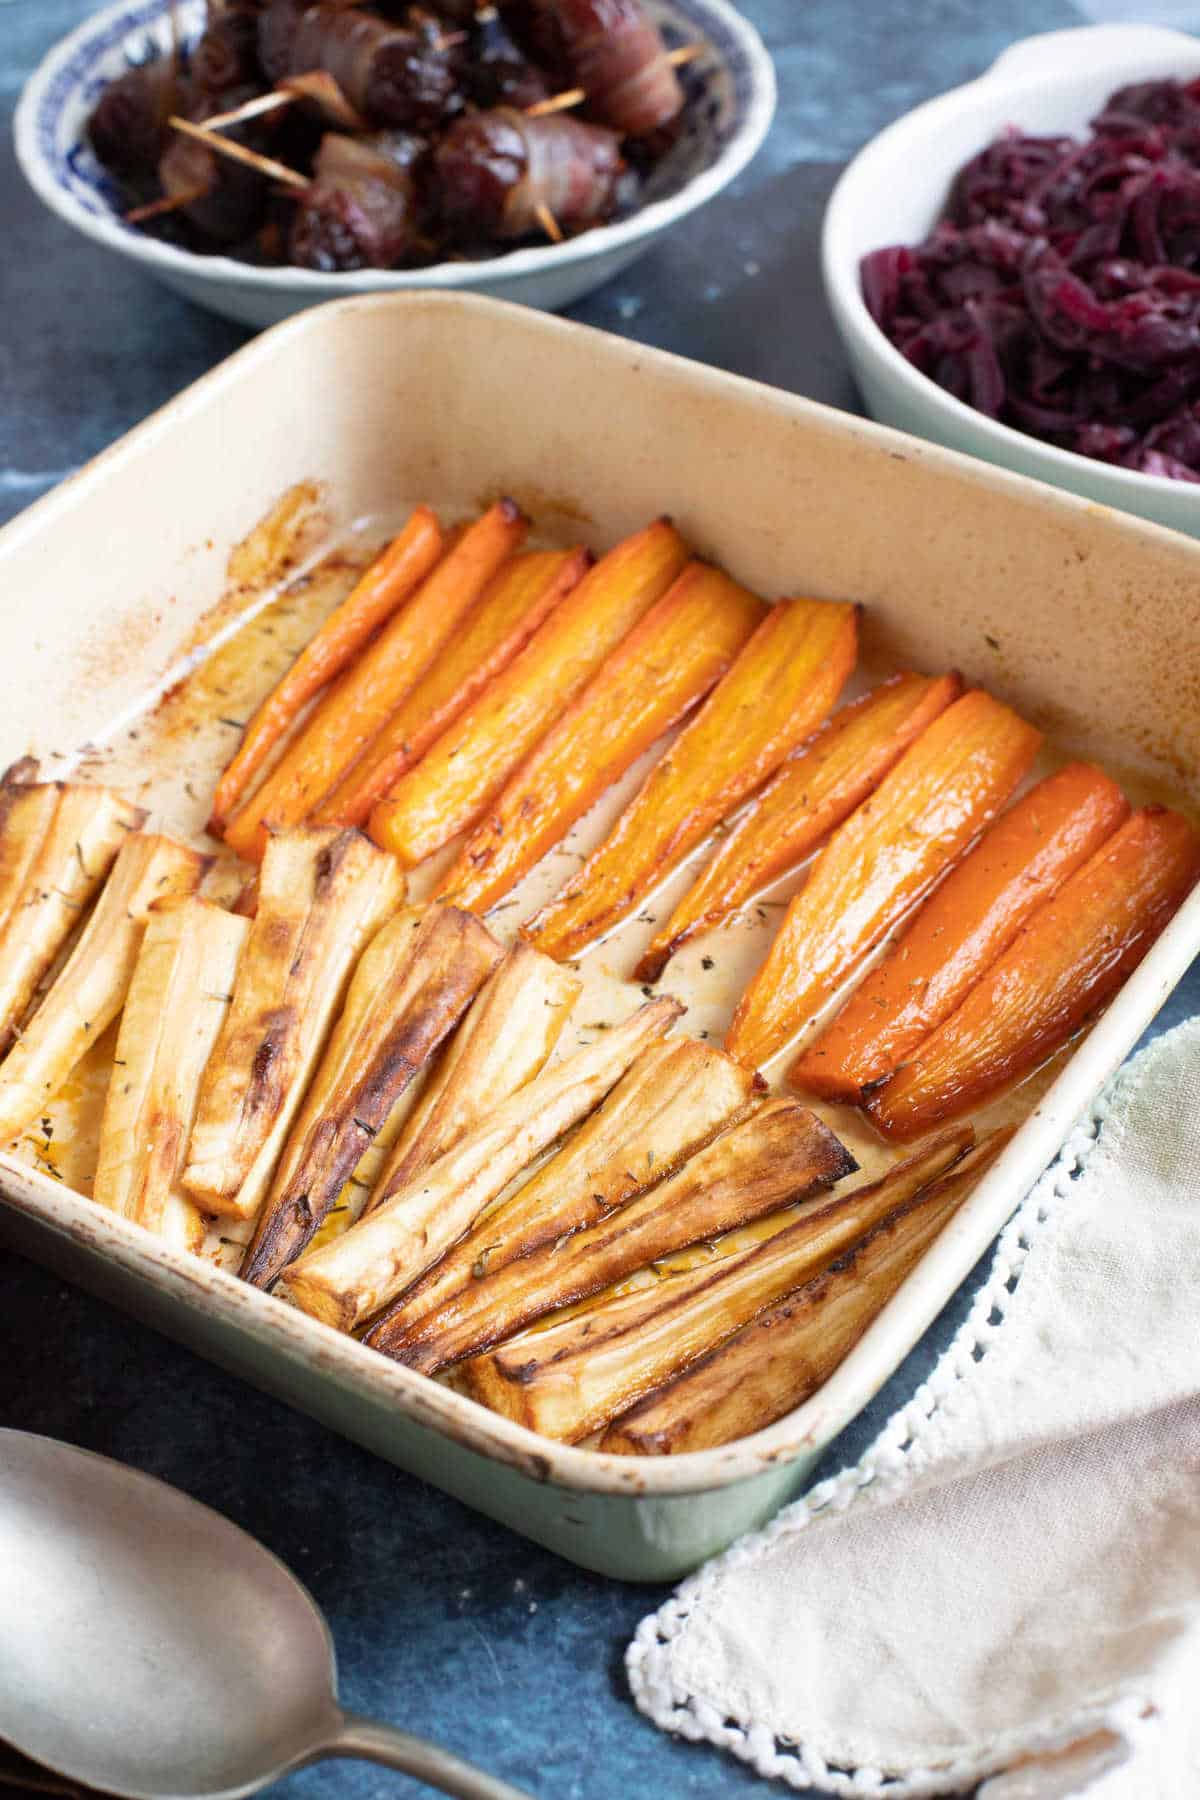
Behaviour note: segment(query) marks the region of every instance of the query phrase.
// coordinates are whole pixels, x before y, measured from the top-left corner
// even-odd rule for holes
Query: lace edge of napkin
[[[1058,1156],[1039,1179],[998,1237],[991,1269],[961,1327],[927,1379],[891,1418],[861,1458],[784,1509],[764,1529],[743,1539],[688,1578],[658,1612],[643,1620],[626,1652],[626,1669],[635,1703],[659,1728],[692,1741],[706,1741],[750,1764],[760,1776],[781,1781],[798,1790],[819,1789],[848,1800],[926,1800],[963,1791],[1005,1768],[1016,1758],[1062,1750],[1082,1735],[1108,1730],[1129,1741],[1144,1730],[1141,1700],[1133,1696],[1045,1721],[1039,1729],[1021,1731],[993,1741],[986,1753],[900,1774],[829,1760],[813,1742],[788,1740],[683,1688],[672,1673],[671,1651],[696,1606],[729,1570],[756,1559],[781,1537],[806,1528],[826,1515],[845,1511],[872,1487],[880,1499],[894,1497],[918,1473],[927,1437],[1004,1326],[1025,1266],[1098,1146],[1102,1128],[1115,1106],[1142,1077],[1145,1052],[1117,1073],[1068,1136]]]

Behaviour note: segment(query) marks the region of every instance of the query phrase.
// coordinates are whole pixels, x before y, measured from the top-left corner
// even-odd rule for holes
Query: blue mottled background
[[[586,1575],[389,1467],[19,1259],[0,1254],[0,1422],[64,1437],[153,1471],[216,1506],[266,1542],[307,1581],[333,1622],[346,1703],[440,1738],[547,1800],[618,1800],[659,1795],[703,1800],[750,1791],[757,1779],[714,1751],[667,1740],[631,1708],[621,1658],[636,1622],[664,1596]],[[857,403],[819,292],[815,247],[822,207],[842,163],[876,130],[919,101],[980,72],[1008,42],[1035,31],[1132,14],[1110,0],[859,0],[742,0],[775,55],[781,85],[778,120],[763,152],[737,186],[575,313],[589,323],[852,409]],[[16,0],[0,9],[0,221],[0,517],[11,516],[242,342],[244,332],[194,309],[64,228],[23,188],[6,123],[24,78],[47,48],[91,9],[84,0]],[[967,1287],[872,1408],[832,1450],[825,1472],[856,1456],[879,1424],[912,1390],[965,1311]],[[412,1789],[401,1777],[363,1767],[329,1765],[293,1776],[272,1791],[281,1800],[373,1800]],[[1200,29],[1200,0],[1161,0],[1135,16]],[[1198,969],[1161,1015],[1158,1028],[1200,1008]]]

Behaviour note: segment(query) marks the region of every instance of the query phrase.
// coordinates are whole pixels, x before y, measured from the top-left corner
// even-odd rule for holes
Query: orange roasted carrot
[[[1035,913],[1008,949],[966,996],[961,1004],[868,1101],[868,1112],[887,1137],[903,1141],[919,1136],[943,1120],[972,1109],[1035,1070],[1109,1000],[1138,963],[1200,877],[1200,833],[1181,815],[1153,805],[1134,813]]]
[[[333,787],[427,669],[508,556],[519,547],[529,525],[513,501],[503,498],[477,520],[426,578],[407,606],[391,621],[321,701],[310,721],[248,803],[231,820],[224,833],[227,844],[252,861],[261,857],[268,829],[278,829],[304,820]]]
[[[275,744],[280,740],[307,701],[351,662],[375,631],[402,604],[431,571],[442,551],[443,539],[435,514],[426,506],[418,506],[403,529],[372,562],[346,598],[332,612],[250,720],[238,750],[217,784],[209,830],[218,835]]]
[[[1042,734],[980,689],[963,696],[932,722],[865,803],[839,828],[818,857],[806,884],[791,902],[770,953],[738,1005],[726,1041],[726,1049],[753,1066],[769,1058],[808,1023],[875,946],[1001,809],[1033,762]]]
[[[515,770],[623,638],[670,586],[689,558],[685,544],[669,521],[660,518],[607,553],[502,673],[495,678],[372,812],[368,827],[374,840],[412,868],[475,823]]]
[[[893,1073],[902,1060],[954,1010],[971,986],[1008,946],[1031,915],[1121,824],[1130,810],[1117,784],[1095,766],[1071,763],[1037,785],[997,821],[926,902],[902,936],[788,1071],[789,1086],[836,1101],[859,1104],[867,1089]]]
[[[857,607],[847,603],[801,599],[781,601],[770,609],[729,670],[648,777],[607,838],[556,897],[524,927],[524,935],[542,951],[561,960],[571,958],[633,910],[706,833],[766,780],[787,754],[823,723],[852,671],[857,657]]]
[[[765,614],[765,604],[713,566],[693,561],[602,666],[594,678],[512,777],[441,883],[437,893],[481,913],[491,907],[533,867],[615,780],[718,681]]]
[[[710,930],[775,879],[801,864],[825,837],[861,803],[929,723],[961,694],[961,680],[954,674],[933,678],[905,671],[840,711],[810,743],[791,756],[766,785],[644,953],[634,973],[638,982],[656,982],[673,954],[692,938]]]
[[[381,731],[312,815],[315,824],[363,825],[372,808],[521,649],[561,599],[577,585],[590,564],[588,551],[579,550],[531,552],[512,558],[502,566],[460,630],[393,713]]]

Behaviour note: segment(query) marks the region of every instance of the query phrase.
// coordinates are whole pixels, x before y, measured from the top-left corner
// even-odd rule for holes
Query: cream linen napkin
[[[637,1704],[664,1729],[725,1746],[765,1775],[839,1795],[902,1798],[978,1790],[978,1800],[1198,1800],[1200,1777],[1200,1020],[1161,1036],[1120,1073],[1010,1223],[968,1320],[915,1399],[891,1420],[862,1459],[690,1578],[639,1631],[626,1659]]]

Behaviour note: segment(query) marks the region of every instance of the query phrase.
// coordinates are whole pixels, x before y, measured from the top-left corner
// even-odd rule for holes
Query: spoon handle
[[[338,1736],[328,1747],[328,1755],[366,1760],[407,1773],[458,1800],[530,1800],[530,1795],[487,1773],[437,1745],[386,1724],[348,1713]]]

